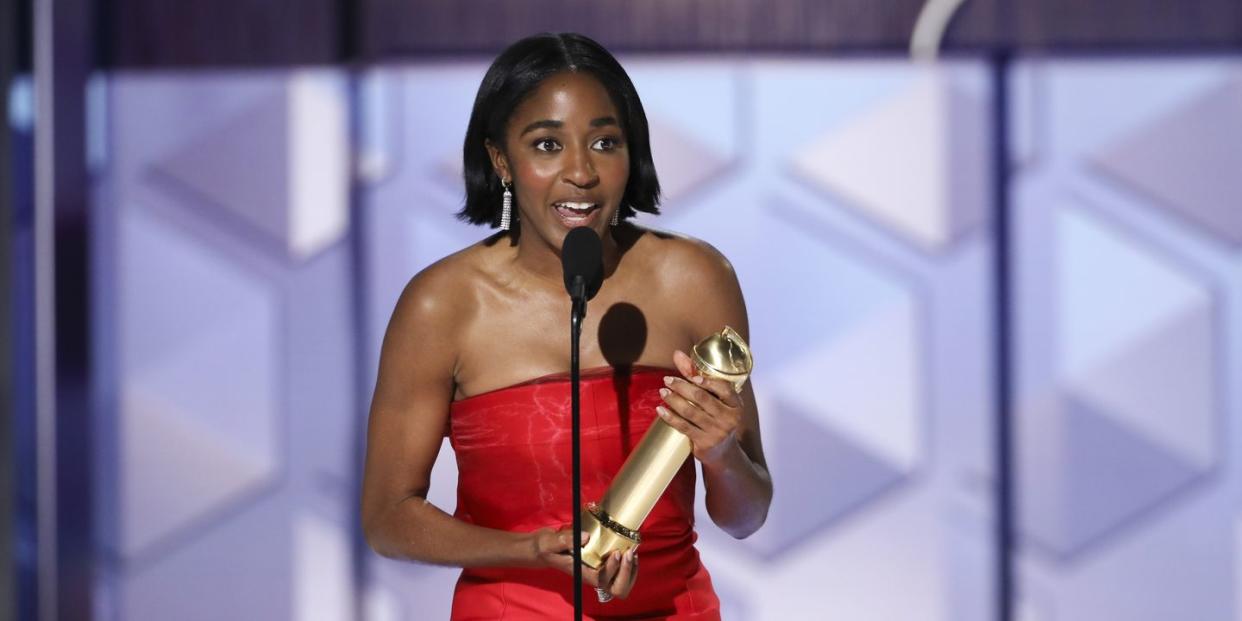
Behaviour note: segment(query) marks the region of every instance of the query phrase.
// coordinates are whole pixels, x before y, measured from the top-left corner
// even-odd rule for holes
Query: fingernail
[[[589,534],[585,532],[582,532],[580,536],[580,545],[584,545],[588,542],[589,538]]]
[[[665,376],[663,379],[664,383],[666,386],[670,386],[673,384],[674,378],[675,377],[669,376]]]
[[[659,391],[660,396],[663,397],[667,397],[672,392],[667,388],[661,388]]]
[[[669,418],[670,415],[667,409],[662,406],[657,406],[656,409],[658,414],[665,418]]]
[[[704,381],[703,377],[698,375],[695,375],[691,377],[691,379],[694,383],[699,384],[701,385]]]
[[[626,551],[625,556],[625,560],[632,563],[634,556],[634,550],[635,549],[631,548]]]

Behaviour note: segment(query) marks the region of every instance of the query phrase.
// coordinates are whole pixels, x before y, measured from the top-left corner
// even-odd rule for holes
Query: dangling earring
[[[620,206],[612,215],[610,221],[610,225],[616,227],[619,223],[620,219],[619,221]]]
[[[511,183],[507,181],[502,181],[502,185],[504,189],[502,199],[502,208],[501,219],[499,228],[503,231],[509,230],[511,225],[512,198],[511,187]]]

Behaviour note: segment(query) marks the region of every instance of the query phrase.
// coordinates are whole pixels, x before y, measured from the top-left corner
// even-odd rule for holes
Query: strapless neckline
[[[493,389],[453,401],[450,408],[479,398],[491,396],[508,391],[555,382],[570,382],[570,371],[562,371],[538,376],[505,386]],[[580,380],[584,382],[588,381],[614,377],[620,369],[609,365],[604,365],[580,370]],[[656,366],[642,365],[636,365],[629,368],[628,376],[632,377],[644,374],[657,374],[679,376],[680,372],[675,369]]]

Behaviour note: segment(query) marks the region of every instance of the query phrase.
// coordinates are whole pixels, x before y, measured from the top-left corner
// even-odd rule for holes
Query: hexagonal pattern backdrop
[[[1015,181],[1012,192],[1016,224],[1018,392],[1019,590],[1028,619],[1237,619],[1242,614],[1237,605],[1237,475],[1229,457],[1237,454],[1239,321],[1242,268],[1238,247],[1239,202],[1234,171],[1242,167],[1241,64],[1216,60],[1092,61],[1020,62],[1011,75]]]
[[[412,273],[487,233],[458,222],[461,136],[485,62],[456,60],[369,69],[350,92],[344,74],[325,70],[109,75],[97,122],[96,317],[105,388],[97,426],[101,607],[117,619],[445,619],[457,570],[386,561],[361,549],[355,523],[359,436],[382,334],[395,299]],[[623,57],[650,115],[656,162],[668,196],[661,215],[642,222],[707,239],[733,261],[747,298],[758,365],[754,378],[777,495],[766,527],[750,539],[735,542],[700,515],[699,546],[730,620],[803,619],[973,621],[993,618],[993,316],[991,215],[992,75],[982,62],[958,61],[932,66],[878,60],[730,59]],[[1014,240],[1019,609],[1031,620],[1240,618],[1236,577],[1242,545],[1234,468],[1242,343],[1242,215],[1236,169],[1242,168],[1242,66],[1220,59],[1018,62],[1009,77]],[[430,501],[451,512],[457,474],[447,445],[433,474]],[[350,152],[349,110],[362,120]],[[350,172],[361,190],[350,205]]]

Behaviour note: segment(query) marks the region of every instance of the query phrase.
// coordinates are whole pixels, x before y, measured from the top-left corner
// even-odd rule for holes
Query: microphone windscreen
[[[590,227],[577,227],[570,230],[563,243],[561,254],[565,288],[573,296],[572,285],[575,276],[582,276],[586,290],[586,297],[589,301],[596,295],[603,281],[602,243],[598,235]]]

